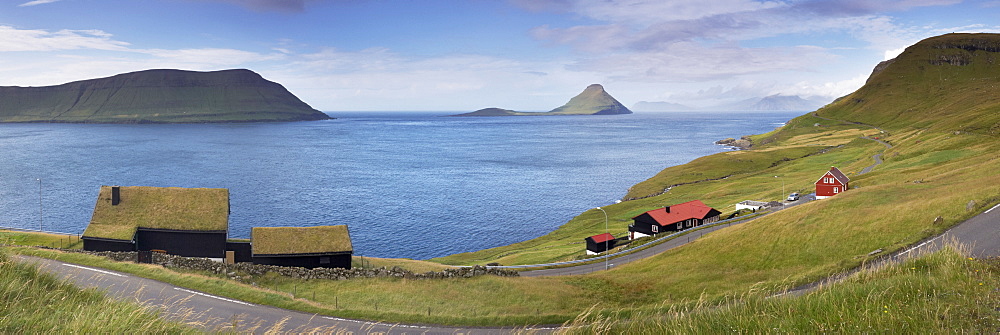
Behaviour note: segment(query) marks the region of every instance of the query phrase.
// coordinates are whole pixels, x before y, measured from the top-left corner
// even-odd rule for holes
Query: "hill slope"
[[[176,70],[148,70],[116,75],[111,77],[79,81],[55,86],[37,87],[0,87],[0,122],[58,122],[81,123],[171,123],[293,121],[330,119],[327,115],[314,109],[294,96],[279,84],[264,79],[258,74],[248,70],[227,70],[211,72],[199,72]]]
[[[572,98],[564,105],[548,112],[518,112],[510,110],[497,108],[487,108],[468,113],[453,115],[454,116],[533,116],[556,115],[602,115],[631,114],[632,112],[604,90],[603,86],[599,84],[591,84],[583,92]]]

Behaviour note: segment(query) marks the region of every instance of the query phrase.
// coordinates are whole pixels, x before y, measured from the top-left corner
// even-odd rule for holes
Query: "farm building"
[[[751,210],[755,212],[769,206],[767,202],[747,200],[741,202],[736,204],[736,209],[737,211],[745,209]]]
[[[629,226],[629,239],[634,239],[646,236],[651,236],[666,231],[679,231],[684,229],[718,221],[720,218],[721,212],[704,204],[699,199],[687,202],[648,211],[633,218],[633,224]]]
[[[848,189],[850,179],[845,174],[835,167],[831,167],[831,169],[825,173],[822,177],[815,182],[816,190],[816,199],[825,199],[845,191]]]
[[[615,238],[612,234],[608,233],[604,233],[602,234],[596,235],[585,238],[587,254],[590,255],[596,255],[611,249],[615,247]]]
[[[333,226],[296,227],[253,227],[251,233],[251,239],[252,259],[254,264],[262,264],[311,268],[324,267],[331,268],[335,267],[350,269],[353,249],[347,225],[335,225]]]
[[[160,187],[139,187],[101,186],[91,221],[83,234],[84,250],[93,251],[136,251],[162,250],[167,253],[182,256],[219,258],[224,257],[228,232],[229,196],[227,189]]]

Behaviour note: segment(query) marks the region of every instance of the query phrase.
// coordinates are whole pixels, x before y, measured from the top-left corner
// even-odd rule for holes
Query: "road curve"
[[[166,319],[180,321],[210,332],[269,333],[338,333],[347,332],[358,334],[506,334],[519,330],[532,330],[537,333],[550,333],[554,327],[512,327],[490,328],[451,327],[427,325],[404,325],[338,318],[289,310],[216,296],[129,274],[83,266],[44,258],[19,255],[13,255],[20,261],[37,264],[39,269],[69,281],[83,288],[94,288],[104,291],[113,298],[140,303],[160,311]]]

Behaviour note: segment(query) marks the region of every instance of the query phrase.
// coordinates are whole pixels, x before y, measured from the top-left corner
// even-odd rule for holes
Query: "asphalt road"
[[[128,274],[82,266],[48,259],[26,256],[13,256],[25,262],[38,264],[41,270],[66,279],[81,287],[102,289],[113,298],[141,303],[161,311],[168,320],[179,320],[210,332],[233,331],[244,333],[343,333],[366,334],[374,333],[385,334],[508,334],[515,330],[531,329],[538,333],[550,333],[554,327],[456,328],[428,325],[402,325],[336,318],[266,306],[215,296]]]

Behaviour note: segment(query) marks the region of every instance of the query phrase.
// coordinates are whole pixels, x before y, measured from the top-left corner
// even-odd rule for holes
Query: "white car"
[[[800,199],[800,194],[796,193],[791,193],[787,198],[786,200],[789,201],[796,201]]]

